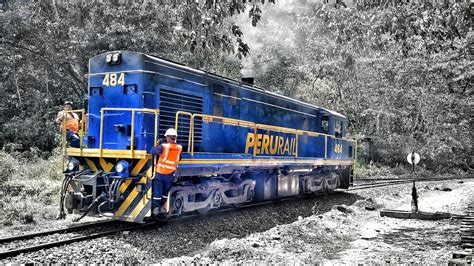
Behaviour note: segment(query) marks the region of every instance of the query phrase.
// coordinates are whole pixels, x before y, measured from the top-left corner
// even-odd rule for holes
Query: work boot
[[[160,207],[155,207],[152,212],[154,214],[152,215],[156,215],[155,216],[160,214]]]

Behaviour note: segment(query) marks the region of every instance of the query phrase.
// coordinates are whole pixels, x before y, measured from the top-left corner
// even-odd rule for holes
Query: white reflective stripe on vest
[[[159,167],[167,168],[168,169],[175,170],[178,168],[171,166],[170,166],[163,164],[158,164]]]
[[[165,147],[165,154],[162,160],[162,161],[166,161],[168,157],[169,152],[170,148],[169,150],[169,145],[167,144],[162,145]]]
[[[177,170],[177,166],[182,149],[182,147],[178,144],[163,144],[164,149],[160,156],[156,169],[157,172],[164,174],[169,174]]]

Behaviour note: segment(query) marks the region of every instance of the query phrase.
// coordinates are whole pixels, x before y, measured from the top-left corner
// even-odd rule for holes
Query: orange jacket
[[[65,125],[66,129],[70,130],[76,133],[77,133],[80,127],[80,120],[77,114],[72,112],[60,111],[57,116],[55,122],[59,125],[61,132],[63,127],[63,123],[65,123]],[[65,121],[63,120],[66,119]]]
[[[170,174],[177,170],[177,163],[179,160],[182,149],[182,146],[178,144],[170,144],[166,143],[168,144],[162,144],[163,148],[163,150],[159,158],[158,163],[155,168],[156,172],[162,174]]]
[[[77,119],[73,118],[67,118],[66,123],[66,128],[69,130],[74,131],[72,132],[77,133],[79,129],[79,121]]]

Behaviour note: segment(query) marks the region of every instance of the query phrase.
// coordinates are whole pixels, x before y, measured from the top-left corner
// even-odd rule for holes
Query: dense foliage
[[[362,151],[362,158],[393,166],[403,162],[407,153],[413,149],[422,154],[424,164],[429,168],[440,170],[456,166],[467,170],[472,165],[471,122],[470,115],[472,96],[473,65],[469,5],[465,3],[455,3],[447,5],[409,4],[364,7],[323,5],[320,0],[293,0],[291,5],[283,1],[274,4],[248,3],[235,3],[231,1],[204,1],[200,4],[178,3],[164,5],[146,1],[129,2],[125,5],[115,1],[103,1],[83,2],[46,0],[34,2],[11,1],[6,11],[0,13],[0,111],[0,145],[8,150],[30,150],[33,146],[42,151],[51,151],[57,144],[57,129],[52,120],[60,105],[65,99],[72,99],[79,104],[83,102],[87,84],[87,59],[101,52],[118,49],[134,50],[157,55],[237,79],[242,68],[255,74],[258,85],[283,94],[336,110],[349,116],[351,133],[362,142],[370,143],[371,152]]]
[[[157,5],[152,2],[114,1],[37,1],[33,2],[19,1],[10,1],[8,9],[0,15],[0,60],[1,70],[0,83],[4,89],[0,92],[0,107],[2,111],[0,118],[0,147],[14,141],[14,146],[27,150],[31,147],[38,147],[42,150],[50,150],[56,145],[54,136],[57,129],[53,122],[58,106],[67,99],[72,100],[79,105],[83,105],[87,84],[88,60],[96,54],[111,50],[133,50],[165,57],[196,67],[226,69],[225,63],[219,63],[220,53],[215,52],[235,53],[235,61],[249,53],[249,48],[241,39],[243,34],[239,27],[226,18],[244,12],[247,7],[251,7],[249,14],[253,26],[258,22],[261,10],[254,5],[235,2],[219,3],[208,1],[201,4],[189,1],[172,1],[168,4]]]
[[[445,5],[418,4],[390,6],[334,8],[328,5],[310,4],[306,2],[291,9],[284,6],[277,6],[263,16],[260,26],[248,33],[250,47],[258,47],[249,63],[262,86],[269,84],[276,90],[293,97],[334,109],[348,116],[352,133],[360,140],[363,158],[366,162],[375,161],[391,166],[404,163],[406,155],[413,150],[422,155],[424,165],[431,169],[442,170],[459,167],[467,170],[471,166],[472,146],[471,125],[472,83],[474,71],[472,60],[473,35],[470,31],[470,12],[468,3],[456,3]],[[283,28],[274,28],[274,21],[286,18]],[[259,30],[269,33],[270,37],[259,34]]]

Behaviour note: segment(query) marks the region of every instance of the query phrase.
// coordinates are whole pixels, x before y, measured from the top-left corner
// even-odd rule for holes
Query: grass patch
[[[16,224],[21,224],[36,223],[45,220],[54,219],[58,212],[58,204],[61,184],[63,177],[61,163],[61,156],[59,151],[54,152],[52,156],[48,159],[34,158],[27,158],[15,155],[15,157],[4,151],[0,151],[0,188],[0,224],[7,226],[12,226]]]

